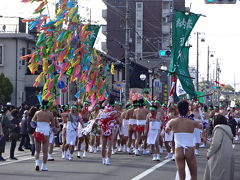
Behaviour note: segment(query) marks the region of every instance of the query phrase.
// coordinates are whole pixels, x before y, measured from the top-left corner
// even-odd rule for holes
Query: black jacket
[[[15,127],[10,129],[10,134],[13,133],[21,134],[20,133],[20,122],[19,118],[14,117],[10,122],[10,123]]]
[[[12,124],[11,123],[8,117],[6,117],[8,116],[4,114],[0,114],[0,120],[1,122],[4,135],[10,134],[9,133],[9,129],[12,129],[16,126]]]

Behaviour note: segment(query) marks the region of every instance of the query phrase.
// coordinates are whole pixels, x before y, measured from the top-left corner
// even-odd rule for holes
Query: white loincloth
[[[135,119],[129,119],[129,125],[136,125],[137,124],[137,120]]]
[[[158,136],[159,136],[160,128],[161,124],[160,122],[152,121],[149,123],[149,130],[147,140],[147,144],[155,144]]]
[[[198,144],[196,143],[200,144],[201,142],[201,133],[200,129],[196,128],[194,130],[194,139],[193,137],[194,144]]]
[[[146,120],[137,120],[137,125],[140,126],[145,126],[146,124]]]
[[[127,137],[128,137],[128,130],[129,120],[123,119],[123,121],[122,125],[120,129],[120,135]]]
[[[66,135],[66,144],[75,145],[76,141],[77,133],[77,124],[70,121],[67,122]]]
[[[78,131],[74,130],[67,129],[66,134],[66,144],[73,145],[75,145],[76,144],[77,132]]]
[[[165,142],[169,142],[173,141],[173,131],[171,131],[168,133],[165,132],[164,134],[164,138]]]
[[[53,128],[50,128],[50,132],[49,141],[50,144],[54,143],[54,133],[52,129]]]
[[[37,122],[37,126],[35,132],[38,132],[44,134],[44,136],[49,136],[50,134],[50,126],[48,122]]]

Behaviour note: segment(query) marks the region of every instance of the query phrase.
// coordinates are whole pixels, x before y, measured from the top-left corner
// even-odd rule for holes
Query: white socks
[[[39,166],[40,161],[39,160],[35,160],[35,165],[38,166]]]

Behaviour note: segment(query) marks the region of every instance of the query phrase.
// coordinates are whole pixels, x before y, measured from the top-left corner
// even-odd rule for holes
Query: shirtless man
[[[160,161],[159,141],[159,139],[161,128],[162,119],[161,114],[160,112],[157,112],[157,106],[152,105],[149,109],[150,109],[150,113],[147,116],[146,131],[145,129],[147,136],[147,144],[151,145],[151,148],[153,156],[153,161]]]
[[[63,107],[63,111],[65,111],[61,114],[63,126],[62,131],[62,148],[61,146],[62,154],[62,158],[65,158],[64,154],[66,142],[66,132],[68,117],[69,109],[68,105],[66,105]]]
[[[52,127],[55,127],[55,123],[53,114],[49,111],[48,112],[49,104],[48,106],[48,101],[44,100],[42,102],[41,110],[36,112],[32,120],[33,121],[37,122],[37,126],[34,134],[35,140],[35,170],[38,171],[39,171],[39,157],[41,149],[41,145],[42,146],[43,156],[43,161],[41,169],[43,171],[48,171],[46,164],[48,156],[49,137],[50,133],[50,122]]]
[[[126,152],[127,151],[127,147],[128,133],[129,120],[126,119],[127,111],[132,108],[132,105],[131,104],[127,104],[126,107],[126,108],[121,114],[121,123],[120,123],[121,125],[120,132],[121,148],[123,152]]]
[[[48,161],[54,161],[53,154],[52,156],[54,146],[55,134],[59,128],[59,121],[57,115],[58,117],[57,110],[56,108],[53,112],[54,120],[55,127],[52,126],[52,124],[50,124],[51,128],[50,129],[49,144],[49,150],[48,157]]]
[[[117,120],[116,119],[115,125],[113,129],[113,133],[112,138],[113,136],[113,141],[112,154],[115,154],[117,151],[117,142],[119,147],[120,147],[120,145],[120,144],[118,140],[118,134],[120,137],[120,127],[122,119],[121,120],[122,108],[122,104],[120,102],[116,101],[115,100],[114,107],[114,108],[120,115]],[[120,150],[122,149],[118,148],[118,151],[122,151]]]
[[[159,101],[157,100],[156,100],[151,104],[157,107],[157,114],[158,112],[161,116],[161,120],[165,114],[165,113],[161,107],[161,105]],[[163,153],[163,139],[162,135],[159,135],[159,147],[160,153]],[[162,127],[161,126],[160,133],[162,131]]]
[[[135,119],[133,112],[134,114],[134,110],[138,107],[138,102],[139,101],[135,100],[133,102],[133,107],[128,110],[127,109],[126,117],[126,121],[127,119],[129,123],[128,128],[128,144],[127,151],[130,155],[131,151],[131,148],[132,142],[134,146],[136,144],[134,143],[133,142],[133,134],[135,139],[136,137],[136,128],[137,124],[136,117]]]
[[[87,127],[89,120],[91,116],[91,114],[88,110],[89,104],[88,102],[84,102],[82,110],[80,114],[81,118],[83,122],[82,124],[80,123],[79,122],[78,131],[78,141],[77,143],[78,153],[77,157],[80,158],[81,158],[81,145],[85,140],[85,149],[82,156],[85,157],[87,156],[88,149],[89,145],[89,141],[90,137],[87,133],[87,135],[82,134],[82,129],[86,127]]]
[[[71,105],[71,110],[69,114],[68,112],[68,117],[66,133],[66,142],[64,154],[65,159],[72,160],[72,156],[74,151],[74,147],[76,142],[77,134],[78,123],[80,122],[82,124],[81,118],[80,118],[78,113],[77,110],[77,106],[73,105],[72,107]],[[68,155],[68,149],[70,153]]]
[[[199,151],[198,151],[200,143],[201,143],[201,133],[199,129],[197,128],[195,128],[194,131],[194,137],[195,151],[195,155],[199,155]],[[194,121],[198,122],[199,124],[202,121],[201,118],[199,111],[199,107],[200,108],[198,104],[193,104],[193,108],[192,113],[194,115],[193,118],[194,116]]]
[[[101,128],[98,123],[97,117],[100,112],[100,105],[98,104],[96,104],[92,112],[91,113],[90,119],[91,121],[95,121],[93,125],[92,129],[90,133],[90,148],[89,152],[92,153],[97,153],[97,152],[99,149],[100,142]]]
[[[141,141],[144,141],[145,145],[144,150],[147,148],[146,145],[146,134],[144,134],[144,132],[146,124],[146,119],[147,115],[150,111],[146,108],[143,106],[145,106],[144,101],[145,100],[141,99],[137,102],[139,102],[139,108],[135,109],[133,115],[134,113],[134,117],[136,117],[137,121],[137,130],[136,128],[137,134],[137,138],[135,144],[135,155],[139,156],[140,155],[139,150],[139,148],[138,150]]]
[[[185,161],[186,161],[190,171],[191,179],[192,180],[197,180],[197,166],[196,159],[194,153],[193,133],[195,128],[201,129],[202,125],[199,123],[188,118],[187,116],[189,109],[189,105],[187,101],[183,100],[178,103],[177,107],[180,117],[172,119],[167,123],[166,132],[170,132],[172,130],[174,131],[175,139],[175,144],[176,164],[180,180],[185,180]]]

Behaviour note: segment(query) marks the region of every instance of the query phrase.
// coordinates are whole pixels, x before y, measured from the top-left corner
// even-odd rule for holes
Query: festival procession
[[[238,93],[238,68],[233,67],[237,63],[237,50],[224,57],[223,46],[237,41],[240,36],[232,29],[237,29],[238,22],[227,17],[229,28],[224,29],[221,19],[213,21],[224,9],[237,18],[240,7],[240,2],[233,0],[168,0],[150,1],[83,0],[5,0],[0,2],[0,84],[0,180],[21,179],[128,179],[137,180],[141,179],[186,180],[240,180],[240,90]],[[98,21],[97,9],[101,11],[104,22]],[[104,34],[106,43],[101,42]],[[100,43],[102,48],[96,48]],[[213,8],[215,13],[210,12]]]

